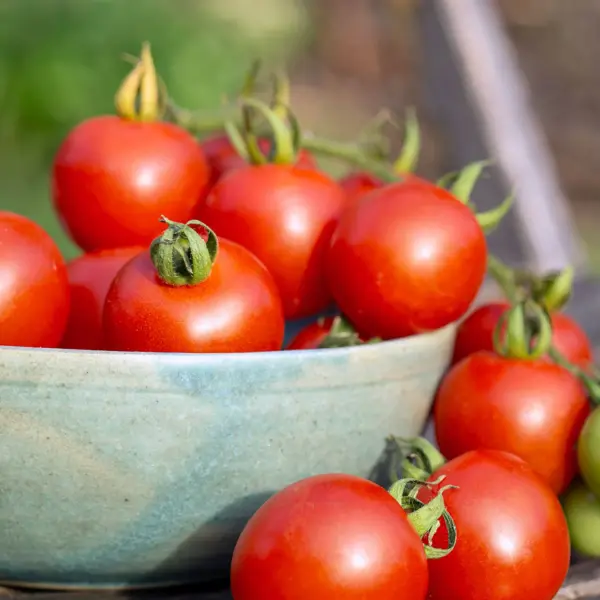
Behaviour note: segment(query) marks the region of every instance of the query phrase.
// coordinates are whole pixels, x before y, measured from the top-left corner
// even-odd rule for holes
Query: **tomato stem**
[[[427,479],[446,463],[446,458],[426,439],[422,437],[412,438],[403,438],[391,436],[387,439],[392,457],[391,465],[390,480],[395,481],[401,478]]]
[[[379,338],[372,338],[366,342],[362,340],[350,322],[343,316],[338,315],[334,319],[331,328],[327,335],[318,346],[319,349],[347,347],[366,344],[377,343],[383,340]]]
[[[421,140],[419,123],[417,117],[415,107],[410,107],[406,110],[405,117],[405,130],[402,148],[400,153],[394,162],[393,167],[394,171],[400,175],[412,173],[415,169],[418,162],[421,146]]]
[[[577,378],[578,378],[586,390],[588,396],[593,403],[600,406],[600,379],[597,373],[593,372],[588,372],[572,363],[553,346],[552,345],[548,352],[549,356],[555,363],[564,368]]]
[[[144,41],[139,59],[132,70],[123,81],[115,96],[115,107],[118,115],[123,118],[145,122],[161,119],[165,112],[167,99],[165,90],[157,75],[152,56],[149,43]]]
[[[550,317],[544,307],[530,299],[519,302],[510,308],[500,317],[493,334],[495,352],[507,358],[512,358],[524,360],[534,360],[540,358],[548,353],[551,347],[552,339],[552,326]]]
[[[150,247],[150,253],[152,261],[162,282],[171,286],[191,286],[201,283],[209,277],[218,252],[218,239],[216,235],[210,228],[200,221],[192,220],[184,224],[171,221],[163,216],[160,220],[168,225],[167,229],[153,241]],[[202,228],[207,232],[206,242],[195,228]]]

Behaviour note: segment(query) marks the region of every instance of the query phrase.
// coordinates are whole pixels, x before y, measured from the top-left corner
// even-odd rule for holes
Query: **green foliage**
[[[114,92],[130,67],[122,58],[124,53],[138,55],[143,40],[150,40],[156,64],[172,95],[179,104],[195,108],[209,108],[218,105],[223,95],[235,93],[252,58],[256,56],[270,57],[276,53],[285,59],[287,51],[293,51],[293,31],[282,31],[281,35],[264,38],[247,35],[218,17],[207,0],[4,0],[0,5],[0,208],[21,212],[36,219],[54,235],[67,255],[71,256],[75,251],[61,232],[49,203],[48,176],[53,154],[70,127],[87,117],[112,111]]]

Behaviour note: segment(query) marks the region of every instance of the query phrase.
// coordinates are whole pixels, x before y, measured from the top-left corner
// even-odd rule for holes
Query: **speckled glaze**
[[[228,355],[143,354],[0,348],[0,581],[47,587],[145,587],[226,577],[234,541],[251,514],[276,490],[302,477],[325,472],[344,472],[367,476],[383,450],[385,436],[391,433],[407,436],[419,434],[427,417],[435,387],[449,359],[454,335],[453,326],[434,333],[380,344],[343,349]]]

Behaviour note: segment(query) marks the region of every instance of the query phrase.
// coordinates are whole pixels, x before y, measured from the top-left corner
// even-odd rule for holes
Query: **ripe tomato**
[[[595,408],[585,423],[578,441],[578,461],[582,477],[587,485],[596,496],[600,497],[600,408]]]
[[[360,198],[368,193],[385,185],[384,182],[379,179],[369,172],[356,171],[358,172],[352,172],[343,177],[338,181],[344,190],[350,203],[356,202]],[[405,183],[421,183],[425,185],[434,185],[429,182],[411,173],[402,175]]]
[[[452,363],[454,364],[470,354],[482,350],[493,351],[493,333],[502,314],[509,308],[509,304],[505,302],[496,302],[480,306],[467,317],[458,327]],[[556,312],[551,314],[553,331],[553,345],[561,354],[571,362],[584,368],[590,365],[592,361],[592,349],[590,341],[586,334],[576,321],[564,313]]]
[[[245,166],[247,164],[244,159],[238,153],[230,141],[228,135],[218,135],[202,141],[201,145],[204,151],[210,170],[210,184],[214,185],[223,174],[231,170]],[[314,158],[307,150],[301,149],[298,155],[296,166],[303,168],[313,169],[317,169],[317,164]],[[269,152],[269,139],[263,138],[259,140],[259,148],[264,152]]]
[[[148,244],[162,231],[158,220],[161,214],[167,214],[180,222],[191,219],[208,181],[208,168],[201,149],[193,137],[181,128],[166,122],[140,122],[113,116],[101,116],[86,120],[72,130],[62,144],[54,160],[53,173],[53,196],[55,207],[65,227],[75,242],[86,252],[102,249]]]
[[[70,261],[67,265],[71,294],[71,307],[67,327],[61,343],[62,348],[96,350],[103,349],[102,336],[102,317],[105,299],[109,288],[118,271],[132,258],[147,249],[142,246],[128,247],[102,250],[83,255]]]
[[[139,254],[119,271],[108,292],[105,304],[103,326],[106,350],[161,352],[250,352],[280,350],[283,341],[284,325],[281,302],[274,281],[261,263],[249,252],[239,245],[226,239],[220,239],[218,254],[209,277],[199,284],[176,287],[164,284],[159,278],[148,251]]]
[[[482,448],[502,450],[513,453],[527,462],[550,486],[558,494],[565,490],[577,472],[576,442],[590,409],[584,390],[578,380],[562,367],[545,360],[522,360],[505,358],[486,351],[473,354],[451,368],[440,384],[434,406],[434,420],[436,437],[441,453],[449,459],[468,451]]]
[[[445,474],[443,485],[454,485],[459,488],[444,497],[446,508],[455,521],[458,537],[454,550],[444,558],[428,561],[429,579],[428,600],[551,600],[560,588],[569,567],[570,551],[568,529],[559,501],[548,486],[520,459],[510,454],[492,450],[470,451],[448,462],[431,477],[432,482]],[[434,538],[434,545],[438,545],[444,535],[443,523]]]
[[[316,321],[308,325],[298,332],[288,345],[286,350],[314,349],[318,348],[323,341],[329,334],[334,321],[334,317],[328,317]]]
[[[277,283],[282,299],[286,318],[293,319],[312,315],[326,308],[331,302],[324,265],[330,238],[345,202],[344,194],[337,183],[321,172],[285,165],[268,164],[259,166],[247,166],[228,172],[213,188],[199,211],[199,218],[226,238],[238,242],[257,256],[265,265]]]
[[[427,587],[427,563],[421,541],[399,505],[386,490],[362,478],[340,474],[312,476],[289,486],[269,499],[252,517],[238,540],[233,556],[231,570],[231,589],[234,600],[374,600],[425,599]]]
[[[2,274],[0,286],[0,346],[55,347],[59,344],[65,328],[69,311],[69,287],[66,268],[59,249],[48,234],[34,222],[22,216],[10,212],[0,211],[0,270]]]
[[[575,551],[585,556],[596,558],[600,557],[600,501],[582,482],[577,481],[569,490],[563,499],[562,503],[569,529],[571,544]]]
[[[330,289],[339,307],[365,339],[376,337],[387,339],[402,337],[443,327],[461,317],[474,299],[485,276],[487,255],[485,236],[471,210],[442,188],[399,182],[373,191],[344,212],[332,237],[327,268]]]

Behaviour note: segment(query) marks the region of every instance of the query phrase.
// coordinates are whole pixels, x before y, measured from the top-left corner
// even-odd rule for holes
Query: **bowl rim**
[[[89,359],[93,358],[110,360],[119,357],[122,361],[137,360],[150,360],[165,363],[182,363],[193,364],[208,363],[269,361],[271,364],[276,363],[283,365],[297,361],[300,356],[317,360],[328,357],[332,359],[346,357],[358,359],[362,357],[367,358],[386,350],[393,352],[404,352],[409,348],[420,349],[435,345],[437,341],[451,335],[456,330],[458,323],[454,322],[432,331],[377,343],[338,348],[281,350],[253,352],[213,353],[146,352],[132,351],[89,350],[12,346],[0,346],[0,354],[31,354],[40,360],[49,359],[58,359],[62,356],[77,359]]]

